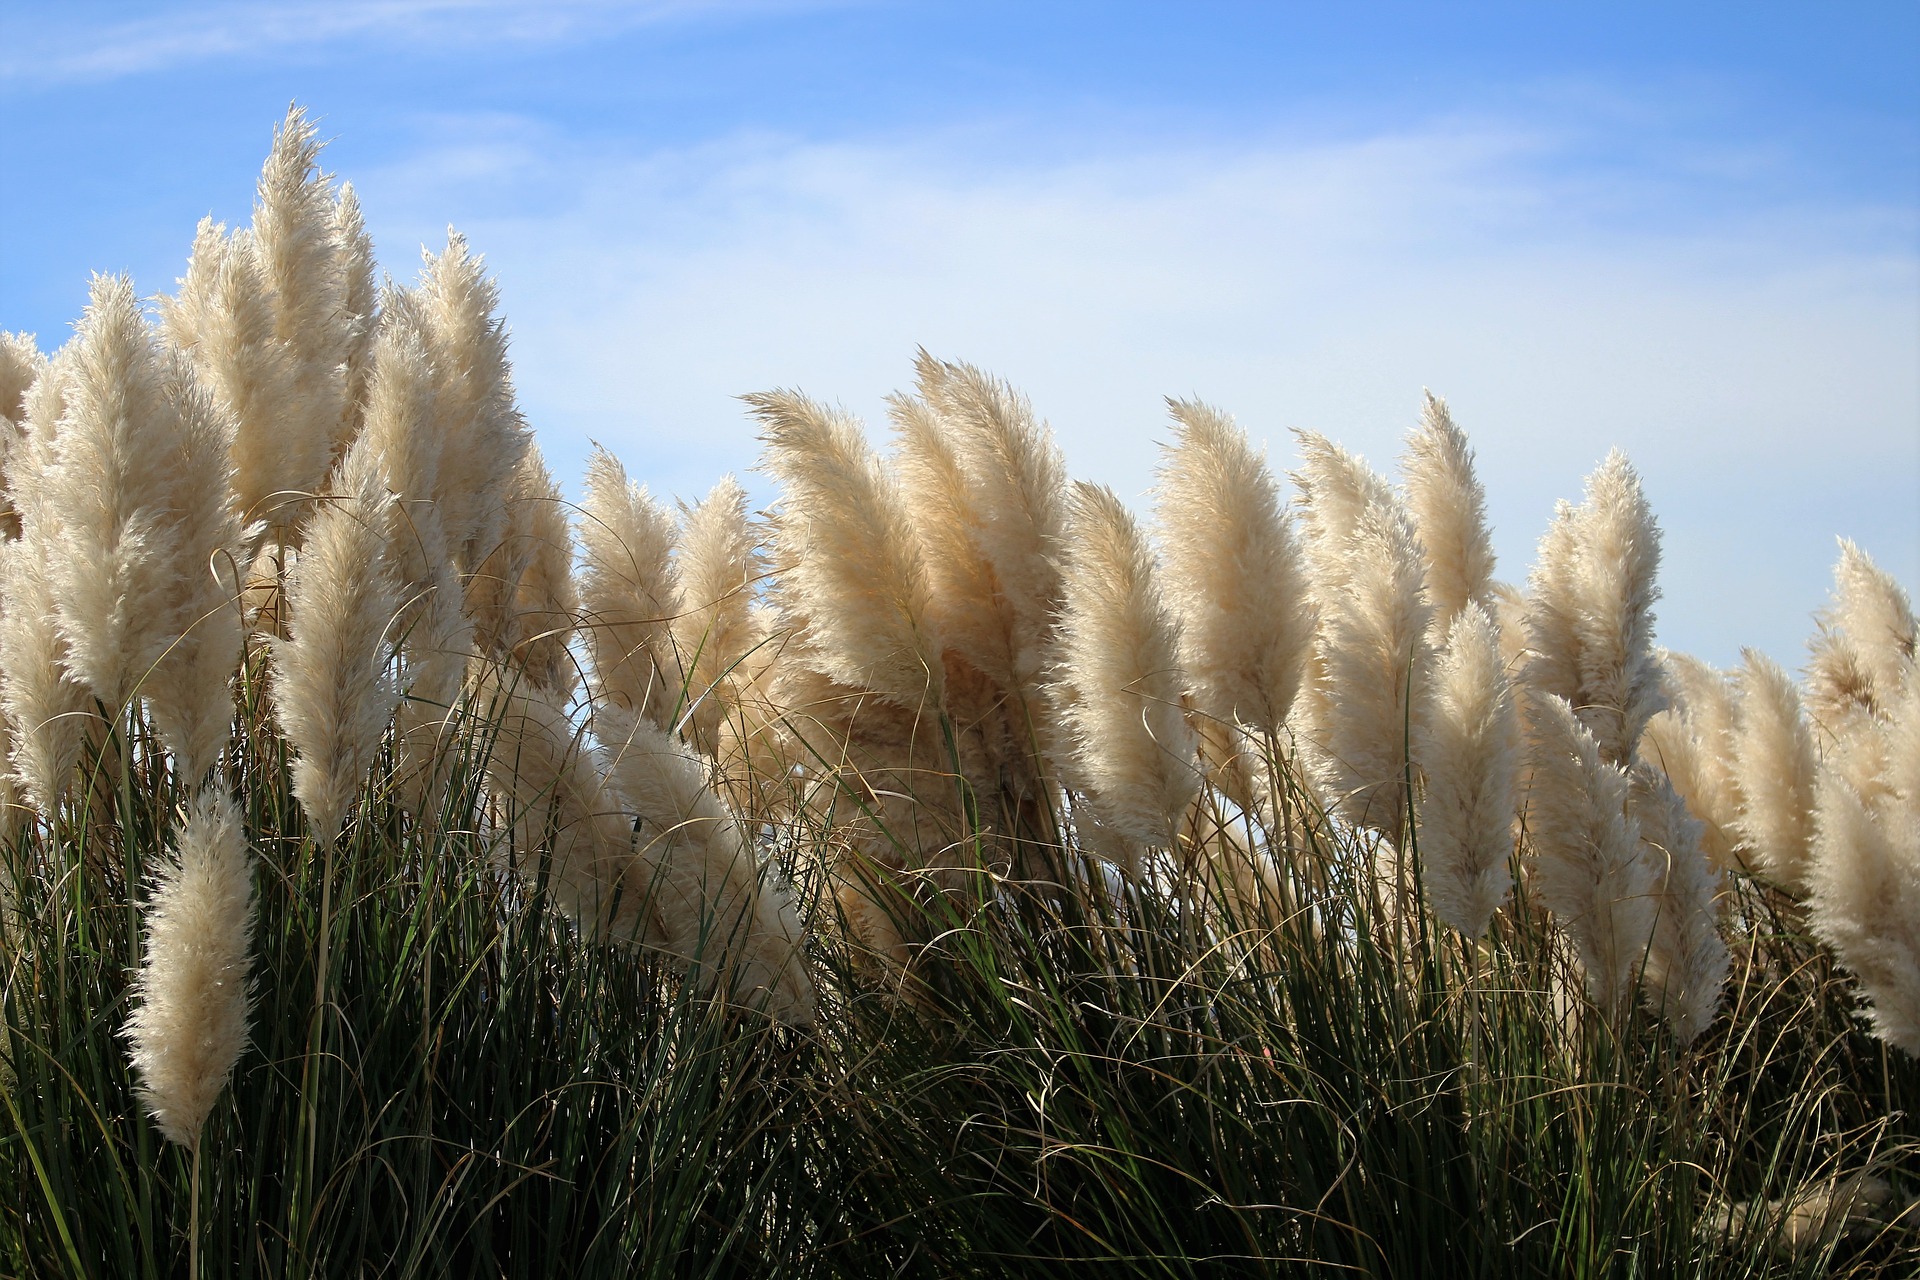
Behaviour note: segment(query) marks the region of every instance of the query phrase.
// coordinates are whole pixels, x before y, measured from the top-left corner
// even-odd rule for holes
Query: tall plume
[[[247,1042],[249,954],[255,902],[251,861],[238,807],[225,793],[211,786],[198,792],[188,804],[178,840],[177,856],[164,866],[143,911],[148,936],[142,968],[135,982],[135,1007],[126,1027],[132,1062],[140,1077],[140,1096],[166,1138],[191,1149],[198,1148],[205,1122]]]
[[[374,248],[365,226],[357,195],[350,182],[342,184],[334,208],[333,227],[342,287],[342,308],[347,327],[343,373],[344,421],[334,441],[337,456],[358,433],[362,422],[372,349],[378,321],[378,294],[376,290]]]
[[[1484,490],[1475,473],[1473,453],[1464,432],[1454,424],[1445,401],[1426,392],[1420,424],[1410,435],[1402,465],[1407,501],[1425,558],[1426,597],[1433,610],[1436,637],[1470,603],[1491,608],[1494,558],[1486,517]]]
[[[1425,793],[1417,813],[1418,846],[1429,897],[1439,918],[1472,939],[1481,936],[1511,887],[1512,826],[1522,746],[1518,713],[1500,655],[1496,626],[1481,605],[1471,602],[1449,623],[1434,670],[1432,704],[1414,751],[1425,778]]]
[[[1652,899],[1656,914],[1644,969],[1647,1002],[1667,1022],[1682,1045],[1692,1043],[1715,1015],[1729,966],[1729,955],[1718,929],[1719,877],[1700,846],[1703,825],[1689,814],[1684,801],[1662,772],[1640,763],[1630,773],[1630,807],[1642,839],[1642,855],[1653,872]]]
[[[685,666],[694,742],[710,754],[716,751],[721,723],[739,704],[757,661],[755,651],[766,639],[754,596],[765,570],[756,535],[748,519],[746,492],[731,475],[723,477],[700,503],[682,513],[674,571],[681,606],[670,623],[674,646]]]
[[[303,510],[290,496],[316,492],[323,482],[349,422],[345,370],[354,340],[355,318],[348,308],[348,284],[342,271],[331,181],[318,167],[323,143],[303,110],[295,107],[279,128],[259,181],[250,242],[271,299],[272,331],[291,368],[291,392],[280,405],[268,448],[277,447],[283,457],[271,463],[286,510],[248,510],[248,519],[269,519],[283,527],[294,524]]]
[[[1799,693],[1791,677],[1767,656],[1750,648],[1743,651],[1737,726],[1733,736],[1732,764],[1740,803],[1734,825],[1740,837],[1743,858],[1789,889],[1800,890],[1804,884],[1813,835],[1817,759],[1811,729],[1802,715]]]
[[[1641,849],[1641,834],[1628,808],[1629,781],[1626,772],[1604,759],[1596,738],[1562,696],[1535,693],[1528,714],[1531,768],[1524,815],[1535,854],[1533,869],[1539,895],[1573,942],[1595,1001],[1614,1014],[1624,1008],[1634,969],[1647,950],[1655,924],[1655,875]]]
[[[462,574],[472,573],[502,539],[507,519],[505,499],[531,437],[516,405],[507,353],[507,332],[498,312],[498,286],[484,275],[484,260],[469,253],[464,237],[452,233],[444,253],[426,256],[421,285],[406,296],[406,312],[423,337],[435,377],[440,453],[432,490],[453,560]]]
[[[162,622],[169,639],[142,687],[163,740],[173,753],[178,774],[190,782],[199,782],[231,734],[234,712],[232,685],[241,658],[241,530],[227,480],[232,433],[230,420],[220,413],[210,396],[197,386],[185,361],[176,356],[169,364],[165,385],[180,427],[165,554],[175,583]]]
[[[298,507],[286,504],[287,494],[304,490],[314,479],[322,440],[294,437],[287,429],[289,411],[298,412],[298,369],[292,354],[275,331],[274,299],[248,236],[228,237],[223,227],[203,218],[176,297],[161,299],[162,322],[169,339],[191,359],[197,375],[231,416],[234,427],[231,455],[235,501],[246,521],[291,523]]]
[[[1180,624],[1180,659],[1192,686],[1195,709],[1225,726],[1240,723],[1265,734],[1277,733],[1292,707],[1312,644],[1316,618],[1303,565],[1270,470],[1229,417],[1196,401],[1169,401],[1178,434],[1161,469],[1156,514],[1163,544],[1166,596]]]
[[[1660,536],[1636,473],[1617,449],[1587,481],[1585,501],[1577,510],[1562,506],[1542,545],[1531,581],[1533,658],[1525,675],[1532,687],[1567,700],[1592,732],[1607,761],[1629,762],[1647,721],[1666,705],[1661,669],[1652,642]]]
[[[1065,518],[1066,464],[1046,424],[1036,421],[1027,400],[1005,383],[968,364],[939,362],[922,350],[916,360],[920,395],[948,427],[977,521],[979,547],[992,567],[999,595],[1011,620],[1010,644],[1013,678],[1010,685],[1037,705],[1038,681],[1051,656],[1052,621],[1061,597],[1061,575],[1057,560]],[[998,673],[983,665],[980,669],[998,678]]]
[[[929,618],[930,586],[897,483],[868,445],[857,422],[792,392],[778,391],[744,397],[763,428],[766,470],[781,482],[784,495],[773,527],[780,599],[789,616],[806,620],[798,640],[808,666],[844,686],[866,689],[901,708],[938,706],[943,682],[942,652]]]
[[[1686,803],[1690,812],[1704,824],[1700,842],[1711,863],[1722,872],[1745,866],[1737,849],[1740,796],[1734,768],[1736,713],[1734,688],[1727,674],[1690,655],[1668,652],[1661,655],[1673,704],[1650,719],[1639,749],[1640,757],[1663,770]]]
[[[1197,741],[1182,712],[1177,630],[1156,583],[1151,549],[1126,507],[1109,488],[1080,483],[1073,486],[1059,638],[1062,718],[1070,736],[1073,782],[1090,792],[1100,821],[1142,846],[1167,847],[1198,788]]]
[[[1423,566],[1411,519],[1393,491],[1360,459],[1307,432],[1300,437],[1306,464],[1296,478],[1305,495],[1309,556],[1321,621],[1315,657],[1315,675],[1305,706],[1313,765],[1326,795],[1345,817],[1399,841],[1404,833],[1410,745],[1421,736],[1432,653],[1426,641],[1432,611],[1423,597]]]
[[[1841,775],[1823,770],[1817,791],[1814,850],[1808,873],[1812,929],[1858,979],[1870,1003],[1870,1016],[1875,1035],[1913,1056],[1920,1057],[1920,817],[1920,798],[1909,794],[1902,805],[1875,813]]]
[[[207,597],[201,583],[218,555],[232,558],[230,519],[207,507],[208,500],[226,503],[224,426],[192,390],[184,364],[162,359],[125,278],[97,277],[64,392],[65,409],[53,442],[55,464],[40,478],[44,499],[60,514],[61,546],[48,549],[49,583],[60,628],[69,645],[68,665],[109,708],[122,705],[188,627],[181,608],[196,609]]]
[[[50,818],[72,779],[89,722],[96,719],[85,685],[72,675],[65,636],[48,622],[54,614],[50,559],[65,543],[60,510],[48,496],[48,480],[55,463],[53,446],[65,407],[65,394],[74,348],[70,345],[41,372],[24,400],[27,431],[7,459],[9,493],[22,523],[21,539],[0,545],[0,684],[0,704],[11,731],[10,764],[17,783],[30,803]]]
[[[1829,603],[1818,616],[1819,629],[1811,644],[1812,658],[1808,670],[1807,704],[1827,739],[1845,739],[1862,720],[1884,717],[1915,664],[1916,624],[1908,594],[1851,540],[1840,540],[1841,554],[1834,571],[1835,586]]]
[[[364,442],[350,450],[335,480],[338,492],[314,507],[303,533],[303,550],[287,584],[290,637],[276,647],[275,709],[281,729],[293,749],[292,782],[316,839],[325,844],[335,840],[400,697],[387,669],[391,647],[390,632],[402,603],[389,563],[387,532],[391,504],[372,447]]]
[[[531,680],[562,695],[571,695],[578,674],[568,648],[578,605],[572,574],[573,545],[565,505],[537,447],[530,444],[514,477],[504,537],[469,581],[467,598],[480,654],[515,667]]]
[[[47,361],[39,352],[31,334],[0,331],[0,417],[17,426],[24,421],[27,392],[46,367]]]
[[[803,940],[798,923],[778,886],[769,882],[756,861],[748,835],[709,787],[706,768],[665,732],[645,719],[612,707],[596,717],[610,756],[609,780],[616,795],[638,819],[637,858],[662,929],[657,945],[694,969],[697,978],[731,987],[785,1024],[808,1024],[814,1018],[814,992],[805,964]]]
[[[676,533],[670,514],[639,485],[630,482],[621,463],[597,445],[589,462],[580,527],[583,567],[579,586],[582,623],[591,662],[589,684],[595,701],[639,713],[663,729],[672,729],[681,701],[683,681],[670,626],[683,607],[670,562]]]

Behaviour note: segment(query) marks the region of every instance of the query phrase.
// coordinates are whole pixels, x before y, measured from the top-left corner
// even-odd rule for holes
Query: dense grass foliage
[[[224,781],[242,797],[260,866],[253,1043],[210,1122],[200,1186],[206,1275],[988,1275],[1107,1263],[1149,1275],[1282,1274],[1330,1266],[1371,1275],[1903,1275],[1920,1259],[1912,1229],[1866,1221],[1794,1251],[1780,1243],[1784,1217],[1728,1212],[1867,1169],[1903,1184],[1920,1147],[1905,1101],[1920,1096],[1920,1070],[1858,1029],[1848,988],[1780,895],[1746,883],[1737,908],[1752,923],[1722,1018],[1684,1052],[1651,1016],[1613,1026],[1588,1007],[1563,946],[1523,901],[1478,945],[1378,906],[1367,848],[1329,825],[1298,831],[1285,876],[1243,903],[1162,872],[1129,884],[1064,848],[1053,885],[976,879],[977,890],[937,900],[938,926],[902,972],[873,960],[831,928],[813,931],[825,1006],[815,1028],[795,1030],[692,990],[632,947],[590,944],[541,903],[541,883],[507,875],[475,769],[459,769],[437,820],[409,821],[375,788],[330,868],[303,834],[278,738],[244,721]],[[172,823],[170,781],[137,727],[123,783],[18,836],[8,853],[31,889],[7,924],[6,1015],[15,1074],[0,1155],[15,1193],[0,1209],[0,1269],[23,1276],[171,1276],[185,1266],[190,1163],[140,1112],[121,1035],[140,936],[129,904]],[[333,875],[337,909],[324,1008],[314,1007],[320,876]],[[466,760],[490,748],[483,731],[463,743]]]

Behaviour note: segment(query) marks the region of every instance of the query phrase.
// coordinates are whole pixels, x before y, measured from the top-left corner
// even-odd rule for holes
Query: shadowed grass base
[[[1073,890],[997,883],[937,899],[904,975],[820,930],[821,1023],[799,1033],[695,993],[635,949],[585,943],[545,906],[535,850],[515,876],[482,829],[473,749],[455,752],[440,819],[418,825],[373,791],[336,856],[328,1008],[313,1009],[322,861],[303,837],[275,738],[261,732],[230,770],[260,862],[252,1044],[208,1125],[200,1194],[204,1275],[279,1276],[1161,1275],[1591,1276],[1910,1275],[1920,1270],[1913,1217],[1823,1233],[1796,1254],[1775,1245],[1785,1215],[1728,1211],[1865,1169],[1910,1199],[1918,1188],[1920,1069],[1866,1037],[1848,1013],[1849,990],[1781,901],[1745,884],[1728,1005],[1707,1035],[1681,1055],[1657,1019],[1637,1010],[1612,1025],[1587,1005],[1566,956],[1522,899],[1480,946],[1379,907],[1369,852],[1322,833],[1250,898],[1179,887],[1171,867],[1129,885],[1069,856],[1056,876]],[[0,1275],[152,1278],[186,1274],[191,1163],[141,1116],[121,1034],[138,944],[128,885],[169,837],[170,784],[139,739],[109,812],[70,805],[57,829],[22,832],[8,851],[24,886],[6,934],[5,1008],[14,1081],[0,1119]]]

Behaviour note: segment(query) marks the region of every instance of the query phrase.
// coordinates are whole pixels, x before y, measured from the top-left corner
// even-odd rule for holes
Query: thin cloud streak
[[[15,18],[2,27],[8,52],[0,58],[0,83],[39,86],[102,81],[198,64],[314,50],[348,42],[369,42],[439,53],[478,45],[565,41],[668,22],[822,7],[802,0],[335,0],[329,3],[195,5],[111,25],[76,21],[60,9],[50,9],[35,20]]]

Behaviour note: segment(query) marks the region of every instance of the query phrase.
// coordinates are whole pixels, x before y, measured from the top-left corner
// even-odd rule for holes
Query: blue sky
[[[557,473],[577,480],[589,438],[603,440],[658,491],[691,497],[756,454],[736,393],[787,384],[845,404],[881,430],[883,394],[906,383],[915,345],[991,367],[1028,391],[1082,474],[1138,498],[1150,488],[1167,394],[1197,394],[1233,412],[1282,467],[1292,463],[1291,427],[1315,428],[1387,464],[1425,386],[1446,396],[1479,448],[1504,576],[1520,580],[1554,505],[1616,444],[1639,464],[1667,536],[1660,639],[1726,665],[1751,643],[1796,666],[1841,533],[1855,538],[1911,588],[1920,584],[1920,4],[1767,5],[850,3],[365,0],[280,4],[0,4],[0,327],[63,337],[94,270],[131,272],[145,293],[171,289],[201,215],[244,222],[272,126],[293,100],[322,118],[329,167],[359,187],[386,268],[404,279],[451,223],[467,233],[501,279],[523,402]]]

